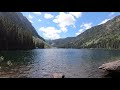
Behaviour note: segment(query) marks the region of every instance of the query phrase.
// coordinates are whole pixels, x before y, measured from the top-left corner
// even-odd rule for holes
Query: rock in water
[[[10,66],[12,66],[12,62],[11,61],[7,61],[7,64]]]
[[[53,78],[66,78],[64,77],[66,76],[61,73],[53,73]]]
[[[2,55],[0,58],[0,62],[4,60],[4,57]]]
[[[101,65],[99,68],[100,69],[102,69],[107,71],[111,71],[120,72],[120,60],[115,61],[111,62]]]

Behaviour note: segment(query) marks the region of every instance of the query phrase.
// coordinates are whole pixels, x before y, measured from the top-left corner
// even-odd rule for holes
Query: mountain
[[[66,44],[70,42],[71,41],[73,41],[71,40],[75,38],[73,37],[69,37],[60,39],[52,40],[46,40],[48,43],[54,47],[58,47],[62,48],[64,44]]]
[[[40,48],[49,47],[49,46],[41,36],[39,36],[35,29],[26,17],[23,16],[22,13],[18,12],[0,12],[0,50],[19,49],[33,49],[37,47]]]
[[[63,46],[61,47],[65,48],[72,48],[70,47],[75,48],[100,48],[115,49],[120,49],[120,15],[118,16],[117,16],[103,24],[95,26],[91,28],[86,30],[86,31],[75,37],[70,39],[69,41],[63,42],[59,45],[57,44],[53,45],[59,47]],[[56,40],[54,40],[53,41],[54,44],[54,41],[56,41],[57,43],[60,43],[58,39],[58,42]]]

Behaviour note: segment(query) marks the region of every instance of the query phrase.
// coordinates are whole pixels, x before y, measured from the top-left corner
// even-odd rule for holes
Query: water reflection
[[[34,63],[34,59],[36,51],[35,53],[34,50],[24,51],[20,50],[22,51],[2,51],[0,52],[0,56],[3,56],[4,58],[4,59],[0,64],[1,69],[0,70],[1,74],[0,72],[1,77],[17,77],[21,76],[21,73],[24,74],[24,72],[29,71],[31,67],[31,64]],[[7,64],[9,63],[7,62],[11,62],[12,63],[11,66]]]
[[[103,63],[115,60],[120,59],[120,51],[118,50],[101,50],[79,49],[33,49],[35,50],[22,51],[24,50],[18,51],[2,51],[0,52],[0,56],[3,56],[4,58],[5,59],[1,62],[0,63],[0,77],[13,77],[20,78],[18,77],[34,78],[51,78],[51,74],[55,72],[60,72],[66,75],[65,76],[65,77],[70,78],[91,78],[98,77],[96,78],[102,77],[103,73],[97,68]],[[13,64],[9,65],[8,65],[7,61],[8,62],[9,61]]]

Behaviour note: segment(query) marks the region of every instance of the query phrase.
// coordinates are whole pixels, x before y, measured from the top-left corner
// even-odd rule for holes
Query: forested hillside
[[[22,13],[14,12],[0,12],[0,50],[4,50],[17,49],[33,49],[37,47],[39,48],[43,48],[47,46],[44,46],[47,45],[48,47],[50,46],[46,44],[45,44],[45,40],[41,37],[38,34],[35,29],[32,25],[28,20],[27,18],[22,15]]]

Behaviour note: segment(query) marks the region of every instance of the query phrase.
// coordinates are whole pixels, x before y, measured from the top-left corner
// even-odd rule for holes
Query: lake
[[[51,78],[51,75],[54,73],[59,72],[57,73],[62,73],[64,74],[66,78],[104,78],[104,72],[98,69],[98,67],[102,65],[104,63],[120,59],[120,50],[112,50],[94,49],[35,49],[31,50],[25,50],[7,51],[0,51],[0,56],[3,56],[5,60],[1,61],[0,62],[0,77],[15,78]],[[8,62],[11,62],[11,65],[8,64]]]

